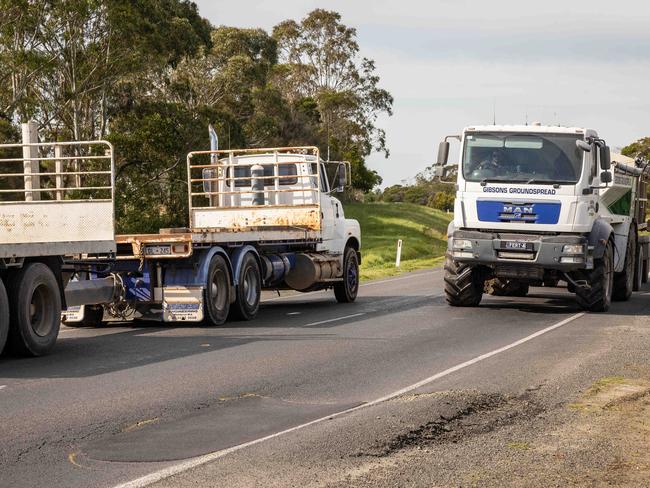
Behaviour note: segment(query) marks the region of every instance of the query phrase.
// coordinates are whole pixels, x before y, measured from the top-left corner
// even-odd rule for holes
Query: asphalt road
[[[561,289],[534,288],[526,299],[486,297],[479,309],[448,308],[442,297],[442,270],[430,270],[363,285],[356,304],[338,305],[331,294],[323,292],[265,300],[257,320],[215,328],[130,324],[99,329],[63,329],[53,355],[35,359],[0,358],[0,487],[83,487],[146,486],[155,482],[162,486],[280,486],[331,483],[334,459],[345,459],[398,434],[401,421],[417,424],[478,400],[462,396],[426,403],[393,401],[416,393],[441,391],[518,392],[565,373],[570,366],[579,372],[613,340],[604,329],[648,313],[649,292],[637,293],[629,303],[615,305],[609,315],[580,314],[570,295]],[[388,416],[395,421],[389,425],[374,421]],[[586,368],[586,377],[597,373]]]

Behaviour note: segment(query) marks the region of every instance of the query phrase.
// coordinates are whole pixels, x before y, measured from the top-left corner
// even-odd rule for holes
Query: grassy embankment
[[[374,279],[438,265],[443,261],[446,245],[446,234],[447,226],[453,215],[424,206],[402,203],[370,203],[366,204],[345,204],[345,214],[347,218],[357,219],[361,224],[362,256],[361,278],[365,280]],[[395,267],[397,239],[403,239],[402,257],[400,269]]]

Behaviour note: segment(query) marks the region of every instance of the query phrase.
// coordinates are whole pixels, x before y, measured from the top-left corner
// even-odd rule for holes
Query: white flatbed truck
[[[440,145],[438,156],[438,175],[442,174],[447,163],[450,137],[460,140],[460,151],[454,219],[449,226],[444,281],[447,302],[453,306],[478,306],[484,292],[500,295],[525,296],[530,285],[555,285],[560,280],[566,281],[582,309],[597,312],[607,311],[612,300],[624,301],[648,279],[649,240],[639,233],[647,229],[646,217],[648,162],[611,154],[606,142],[592,129],[529,125],[523,126],[474,126],[465,128],[460,136],[449,136]]]
[[[83,255],[89,258],[107,257],[115,252],[113,192],[114,165],[112,145],[105,141],[38,143],[36,124],[28,123],[22,125],[23,143],[0,145],[0,353],[8,345],[15,353],[38,356],[49,352],[54,345],[59,331],[61,311],[66,305],[64,290],[69,274],[74,268],[73,262]]]
[[[230,317],[246,320],[254,319],[258,312],[262,289],[290,289],[304,292],[332,288],[339,303],[355,301],[358,291],[361,236],[358,221],[345,218],[341,202],[332,194],[343,189],[349,177],[348,163],[322,162],[316,146],[266,149],[193,151],[187,157],[189,228],[163,229],[157,234],[117,235],[115,261],[108,267],[105,258],[87,267],[86,272],[93,279],[113,279],[114,291],[110,300],[88,303],[65,321],[69,324],[98,325],[105,320],[147,319],[168,322],[196,322],[208,325],[221,325]],[[82,280],[69,284],[68,295],[73,295],[76,287],[85,284]]]

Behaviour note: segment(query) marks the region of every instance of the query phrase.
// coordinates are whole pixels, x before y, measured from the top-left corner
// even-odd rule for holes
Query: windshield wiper
[[[558,187],[562,184],[571,184],[573,183],[569,181],[559,180],[544,180],[533,178],[532,178],[528,180],[527,179],[526,184],[547,184],[552,185],[557,188]]]

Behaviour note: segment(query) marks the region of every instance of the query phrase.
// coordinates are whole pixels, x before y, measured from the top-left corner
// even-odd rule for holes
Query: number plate
[[[517,250],[530,251],[534,250],[533,243],[529,242],[515,241],[502,241],[502,248],[512,250]]]
[[[145,246],[145,255],[152,256],[166,256],[171,255],[171,246],[166,246],[161,245],[157,246]]]

